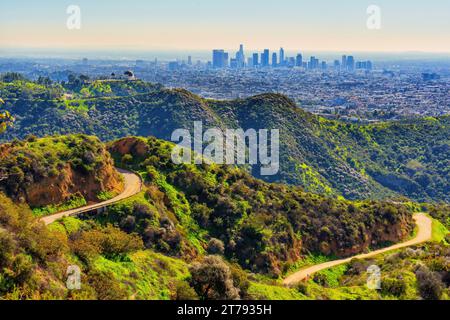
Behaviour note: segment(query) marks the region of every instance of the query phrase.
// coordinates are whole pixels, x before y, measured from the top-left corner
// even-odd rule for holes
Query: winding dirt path
[[[41,221],[48,225],[64,217],[77,215],[83,213],[106,207],[126,199],[135,195],[142,190],[142,181],[140,177],[134,173],[126,170],[116,168],[117,171],[123,176],[125,185],[122,193],[115,197],[109,200],[91,205],[62,212],[48,216],[42,218]]]
[[[415,238],[403,243],[397,244],[390,247],[374,251],[366,254],[362,254],[351,257],[350,258],[332,261],[308,267],[289,276],[282,283],[287,286],[296,284],[316,273],[323,270],[340,265],[348,263],[353,259],[364,259],[376,256],[387,252],[428,242],[432,237],[432,220],[424,214],[415,214],[414,219],[418,227],[418,232]]]

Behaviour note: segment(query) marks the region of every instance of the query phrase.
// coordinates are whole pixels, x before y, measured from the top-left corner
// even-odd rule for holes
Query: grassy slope
[[[173,290],[177,281],[185,280],[189,276],[187,263],[180,259],[171,258],[150,250],[146,250],[133,253],[128,256],[129,260],[125,262],[120,262],[108,260],[104,257],[99,257],[94,263],[94,270],[113,272],[111,273],[117,281],[121,283],[121,286],[127,290],[130,298],[138,300],[170,300]]]

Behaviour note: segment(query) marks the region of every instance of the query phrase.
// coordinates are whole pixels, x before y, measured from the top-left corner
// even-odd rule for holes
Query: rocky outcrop
[[[98,202],[98,195],[103,192],[118,193],[122,192],[124,186],[121,176],[114,167],[114,162],[103,144],[97,138],[81,135],[52,137],[42,139],[30,138],[26,141],[22,141],[0,145],[0,190],[15,201],[29,204],[32,207],[40,207],[65,203],[74,196],[84,197],[87,202]]]
[[[106,162],[104,166],[100,167],[95,173],[85,174],[81,174],[68,165],[62,170],[58,176],[42,180],[23,190],[24,192],[19,196],[32,207],[41,207],[46,205],[63,203],[69,199],[72,195],[80,195],[84,197],[87,202],[99,202],[98,197],[99,193],[103,192],[120,193],[123,189],[123,183],[120,176],[111,163]]]
[[[129,154],[135,157],[143,157],[147,155],[149,151],[149,148],[145,140],[141,138],[133,137],[127,137],[114,142],[109,148],[110,152],[114,154],[116,153],[122,155]]]

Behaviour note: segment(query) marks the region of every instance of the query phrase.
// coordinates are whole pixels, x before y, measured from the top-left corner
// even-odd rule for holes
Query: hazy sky
[[[0,48],[24,48],[135,49],[154,50],[236,48],[240,42],[252,49],[275,48],[282,46],[288,49],[324,51],[407,51],[450,52],[450,0],[287,0],[91,0],[0,0]],[[381,30],[369,30],[366,26],[367,16],[366,9],[371,3],[381,7]],[[81,30],[69,30],[66,26],[67,17],[66,8],[73,4],[81,7]]]

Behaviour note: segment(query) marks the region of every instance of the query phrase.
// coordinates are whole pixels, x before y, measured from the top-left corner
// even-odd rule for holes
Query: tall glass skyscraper
[[[341,66],[341,70],[345,71],[346,69],[347,71],[347,56],[345,55],[342,56]]]
[[[298,54],[296,58],[296,66],[298,67],[302,67],[303,65],[303,59],[302,54]]]
[[[351,72],[354,71],[355,67],[355,61],[353,56],[348,56],[347,59],[347,70]]]
[[[280,48],[279,58],[280,60],[280,64],[282,67],[285,63],[285,52],[283,48]]]
[[[253,56],[253,66],[255,66],[255,67],[259,65],[259,57],[258,53],[254,53]]]
[[[229,61],[228,53],[227,53],[222,49],[217,49],[213,50],[213,55],[212,60],[213,68],[224,68],[228,66],[228,59]]]
[[[274,52],[272,55],[272,65],[273,67],[277,67],[278,63],[277,58],[277,53]]]
[[[236,54],[236,59],[238,68],[244,68],[245,66],[245,60],[244,47],[242,43],[239,50]]]
[[[269,59],[270,51],[269,49],[265,49],[261,57],[261,65],[264,67],[268,67],[270,64]]]

